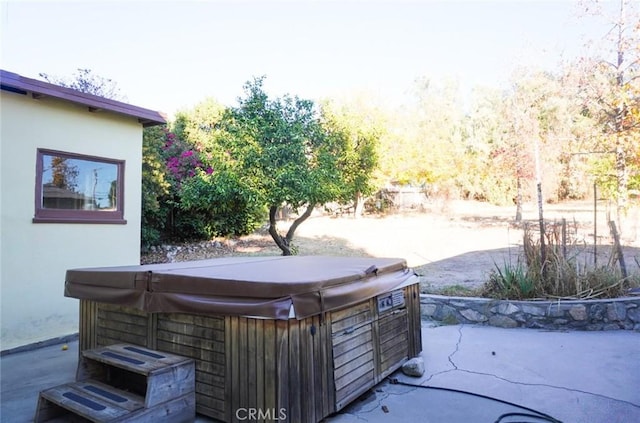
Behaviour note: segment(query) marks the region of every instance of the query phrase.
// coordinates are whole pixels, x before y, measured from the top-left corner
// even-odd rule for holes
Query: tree
[[[556,189],[557,197],[559,201],[570,199],[583,199],[592,192],[593,184],[593,174],[590,164],[590,154],[599,148],[594,140],[599,136],[596,121],[585,106],[586,102],[581,87],[583,78],[575,62],[565,66],[559,79],[560,91],[559,97],[564,103],[564,110],[559,113],[557,120],[564,123],[564,130],[557,134],[558,144],[561,148],[558,156],[553,158],[558,161],[558,174],[559,179]]]
[[[535,175],[539,208],[545,199],[555,199],[557,195],[557,188],[560,181],[560,159],[565,141],[571,138],[571,123],[570,109],[566,103],[559,78],[550,73],[532,70],[518,72],[515,76],[511,94],[506,103],[507,107],[505,113],[506,121],[511,122],[512,130],[507,135],[511,145],[510,153],[517,183],[516,206],[517,204],[516,220],[521,220],[523,182],[532,180]],[[547,195],[542,197],[544,181]]]
[[[588,2],[587,10],[604,17],[609,21],[611,30],[605,36],[603,41],[605,45],[601,58],[592,59],[584,58],[581,63],[583,68],[582,91],[585,111],[596,119],[600,126],[598,152],[604,154],[600,160],[601,182],[607,184],[602,176],[614,175],[616,205],[619,224],[627,206],[630,179],[636,158],[634,153],[637,143],[637,133],[640,127],[640,123],[634,113],[640,102],[640,98],[637,94],[640,81],[640,17],[632,1],[620,0],[615,5],[615,10],[606,17],[606,12],[599,8],[597,2]],[[607,170],[608,164],[612,165],[611,173]]]
[[[56,156],[52,156],[51,161],[51,172],[52,176],[51,183],[55,187],[75,192],[77,187],[77,178],[79,174],[78,166],[69,163],[69,159],[64,157]]]
[[[421,78],[416,82],[417,104],[413,121],[409,124],[414,127],[409,137],[412,152],[409,159],[414,168],[411,182],[422,185],[430,185],[433,192],[442,192],[446,197],[459,189],[456,177],[465,172],[464,154],[465,150],[464,139],[462,105],[457,81],[448,79],[440,82],[426,78]]]
[[[86,93],[110,99],[122,101],[126,101],[126,96],[122,94],[114,81],[110,79],[94,74],[92,70],[86,69],[78,68],[72,77],[61,77],[50,75],[46,73],[40,73],[39,76],[45,79],[47,82]]]
[[[345,104],[339,105],[335,102],[325,101],[321,107],[321,119],[324,130],[334,136],[346,138],[340,142],[346,147],[341,161],[341,167],[344,173],[345,183],[343,190],[344,202],[353,201],[354,215],[360,217],[364,203],[363,198],[372,194],[376,188],[372,180],[372,175],[378,164],[378,146],[381,135],[384,131],[376,110],[361,103],[352,106]]]
[[[172,125],[172,130],[176,137],[183,140],[196,150],[203,150],[212,143],[216,143],[214,137],[219,128],[220,122],[226,110],[227,109],[212,98],[207,98],[189,110],[182,110],[177,113]]]
[[[501,90],[478,87],[474,90],[470,99],[469,111],[463,122],[464,134],[464,170],[458,173],[456,178],[460,187],[463,198],[489,202],[497,204],[509,203],[512,198],[512,185],[507,175],[511,173],[495,172],[505,164],[501,161],[507,158],[501,154],[506,150],[503,144],[505,136],[510,131],[510,121],[504,118],[505,95]]]
[[[259,185],[256,180],[255,172],[245,170],[245,161],[253,156],[248,149],[238,148],[227,128],[228,124],[224,119],[228,111],[212,99],[206,99],[191,109],[180,111],[172,125],[173,132],[169,134],[163,152],[174,195],[171,202],[175,207],[173,211],[173,223],[176,235],[190,239],[210,238],[214,236],[241,235],[251,232],[264,222],[266,214]]]
[[[478,159],[485,161],[473,175],[478,174],[486,181],[480,185],[480,192],[486,200],[504,203],[514,201],[516,205],[516,221],[522,220],[522,203],[532,197],[534,176],[539,180],[545,201],[555,201],[571,197],[580,198],[587,192],[580,176],[580,161],[574,158],[585,136],[584,123],[580,116],[581,109],[575,105],[571,81],[550,73],[532,69],[520,69],[512,75],[510,89],[500,93],[486,92],[473,103],[468,132],[474,142],[467,141],[467,145],[473,146],[473,150],[467,149],[465,156],[468,168],[472,169],[469,157],[471,152],[477,152]],[[536,157],[540,158],[536,167]]]
[[[228,110],[223,122],[229,136],[219,138],[219,145],[238,166],[243,173],[239,176],[250,181],[255,191],[255,201],[261,202],[268,210],[270,234],[284,256],[295,253],[291,243],[296,230],[311,214],[316,206],[344,198],[346,182],[345,156],[348,138],[341,132],[326,131],[321,124],[313,102],[288,95],[281,98],[270,99],[263,89],[264,78],[257,78],[244,85],[245,97],[239,99],[239,106]],[[286,234],[281,234],[277,227],[277,217],[279,209],[286,205],[296,211],[304,210],[291,224]]]

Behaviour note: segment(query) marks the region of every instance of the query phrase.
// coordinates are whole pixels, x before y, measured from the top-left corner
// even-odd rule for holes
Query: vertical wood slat
[[[290,422],[301,422],[302,420],[301,413],[300,392],[302,385],[300,359],[300,326],[298,321],[289,321],[289,379],[288,387],[298,387],[297,392],[290,389],[289,396],[289,400],[288,417]]]
[[[246,380],[247,394],[247,405],[256,408],[260,408],[257,403],[257,364],[258,358],[256,355],[256,319],[246,319],[247,325],[246,331],[247,333],[247,344],[246,348],[247,352]]]
[[[264,321],[264,402],[265,408],[275,407],[279,409],[281,406],[279,399],[277,390],[279,385],[278,380],[278,370],[280,366],[278,347],[280,344],[277,337],[277,332],[276,321]]]
[[[289,339],[288,322],[280,320],[274,321],[275,327],[275,335],[276,367],[277,374],[276,381],[276,390],[277,410],[283,409],[287,410],[287,422],[295,423],[290,417],[289,402],[289,346],[290,341]]]
[[[321,329],[322,339],[319,340],[322,357],[323,368],[322,369],[322,381],[323,391],[327,396],[325,400],[326,402],[323,407],[323,416],[329,415],[337,411],[336,404],[335,382],[333,373],[334,361],[333,351],[331,339],[331,329],[332,323],[330,314],[327,314],[326,319],[321,316],[319,318],[319,325]]]
[[[318,392],[318,386],[313,383],[315,368],[317,364],[314,354],[313,347],[314,337],[311,336],[311,328],[313,324],[313,319],[300,320],[300,363],[302,371],[301,377],[303,389],[301,391],[301,401],[302,408],[301,413],[302,417],[302,421],[309,422],[316,422],[316,416],[314,402],[322,397],[322,392]]]
[[[380,375],[384,370],[381,366],[380,347],[380,342],[379,323],[380,315],[377,304],[377,300],[373,298],[369,300],[369,306],[372,311],[373,319],[374,324],[372,324],[372,339],[374,348],[373,349],[373,361],[375,364],[374,383],[380,382]]]
[[[83,350],[91,349],[96,347],[96,329],[97,309],[98,305],[96,302],[88,300],[79,300],[79,355]]]
[[[298,355],[300,384],[301,388],[298,394],[299,399],[297,401],[300,405],[301,421],[305,421],[309,422],[314,421],[315,413],[313,402],[308,399],[316,399],[315,387],[313,383],[314,362],[313,358],[313,340],[310,333],[311,324],[307,324],[313,319],[305,319],[297,322],[299,327],[299,336],[300,338]]]
[[[406,287],[406,295],[405,299],[407,304],[408,320],[409,348],[409,357],[412,358],[418,356],[422,351],[421,315],[420,314],[420,297],[419,284],[414,284]]]
[[[225,392],[224,399],[227,406],[225,410],[225,422],[232,422],[234,418],[234,413],[229,405],[233,403],[234,399],[233,392],[234,367],[237,362],[233,354],[234,350],[233,321],[234,317],[225,317],[224,321],[225,323],[225,355],[226,359],[225,368],[225,380],[224,378]]]
[[[236,409],[240,407],[245,408],[249,408],[248,395],[248,385],[247,381],[248,375],[247,369],[248,363],[247,338],[247,319],[240,317],[238,320],[238,330],[237,334],[238,342],[238,346],[236,352],[239,362],[237,388],[239,395],[237,402],[232,408]]]
[[[322,382],[322,374],[326,372],[327,368],[326,364],[322,361],[322,353],[320,349],[322,338],[322,330],[319,326],[319,321],[318,316],[314,316],[308,319],[307,335],[309,342],[309,347],[308,360],[311,367],[311,371],[309,375],[309,383],[313,389],[313,395],[314,401],[307,402],[307,407],[312,409],[310,412],[313,421],[321,420],[324,416],[323,411],[327,395]]]
[[[147,334],[147,343],[146,347],[152,349],[157,349],[157,325],[158,313],[148,313]]]
[[[253,377],[249,376],[249,403],[262,410],[266,409],[264,402],[264,361],[262,337],[264,320],[253,319],[249,319],[249,356],[251,360],[249,368],[249,375],[253,375]]]
[[[227,402],[229,410],[228,409],[229,420],[227,421],[233,422],[237,421],[236,416],[236,412],[239,405],[241,396],[240,387],[239,373],[241,365],[239,351],[239,317],[234,316],[228,317],[230,330],[229,337],[229,351],[227,363],[227,368],[230,370],[226,376],[225,381],[227,388],[229,401]]]

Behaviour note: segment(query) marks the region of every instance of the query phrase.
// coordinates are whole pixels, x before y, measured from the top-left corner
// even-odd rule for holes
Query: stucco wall
[[[136,118],[121,116],[108,112],[89,112],[85,107],[49,98],[36,100],[27,96],[2,91],[0,95],[0,168],[0,226],[1,350],[78,332],[78,300],[65,298],[63,294],[65,270],[77,267],[135,264],[139,263],[139,236],[140,232],[142,128]],[[125,160],[125,185],[124,214],[128,224],[83,224],[31,223],[34,216],[34,197],[37,148],[45,148],[63,151]]]

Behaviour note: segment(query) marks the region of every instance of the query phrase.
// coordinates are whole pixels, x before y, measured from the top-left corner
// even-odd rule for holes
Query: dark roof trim
[[[87,106],[89,111],[94,112],[105,111],[109,111],[124,115],[138,118],[139,122],[145,127],[157,125],[162,125],[166,123],[166,117],[159,112],[135,106],[125,103],[81,92],[68,88],[63,87],[46,82],[24,77],[17,74],[0,69],[0,83],[2,89],[13,92],[23,94],[31,93],[32,97],[36,99],[47,96]]]

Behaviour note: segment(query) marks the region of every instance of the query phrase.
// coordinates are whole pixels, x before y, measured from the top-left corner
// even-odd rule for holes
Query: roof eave
[[[166,116],[159,112],[143,108],[126,103],[89,94],[80,92],[75,90],[46,82],[24,77],[20,75],[0,69],[0,82],[3,87],[17,93],[25,94],[30,93],[33,99],[37,99],[42,98],[47,96],[86,106],[92,112],[108,111],[124,115],[138,118],[138,121],[145,127],[167,124]]]

